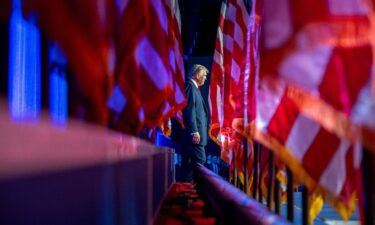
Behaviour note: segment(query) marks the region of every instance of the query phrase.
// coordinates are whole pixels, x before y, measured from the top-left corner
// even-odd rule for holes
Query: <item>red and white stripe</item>
[[[355,192],[357,191],[357,180],[356,175],[360,172],[361,152],[361,147],[357,144],[353,144],[346,139],[341,138],[325,129],[316,122],[307,117],[299,111],[298,107],[290,96],[290,87],[283,80],[274,80],[271,78],[263,78],[260,83],[260,88],[258,94],[257,117],[255,138],[267,146],[274,150],[277,155],[290,167],[298,180],[303,182],[309,189],[312,193],[320,188],[324,190],[329,199],[334,199],[334,201],[342,204],[344,211],[339,211],[343,217],[348,217],[354,205],[350,205]],[[286,154],[291,157],[285,157]]]
[[[364,141],[373,140],[373,126],[369,115],[374,113],[374,99],[370,92],[373,54],[370,38],[370,22],[368,18],[371,9],[366,1],[349,0],[344,3],[340,1],[314,1],[310,0],[301,2],[287,0],[277,1],[265,0],[264,35],[261,68],[262,79],[257,103],[257,128],[256,138],[273,149],[312,192],[322,189],[342,216],[347,219],[353,210],[361,159],[360,137],[358,127],[367,128],[366,136],[362,134]],[[281,80],[271,81],[272,77],[276,77]]]
[[[219,24],[218,29],[215,49],[212,68],[211,71],[210,87],[209,94],[209,103],[211,115],[211,125],[210,136],[215,140],[220,140],[219,135],[220,127],[222,127],[224,119],[223,116],[223,99],[221,90],[223,86],[224,78],[224,60],[223,51],[224,53],[223,44],[223,30],[227,6],[224,2],[221,7],[221,13],[219,17]],[[215,131],[214,129],[215,124]]]
[[[240,84],[237,91],[235,113],[235,117],[243,119],[242,127],[248,127],[254,121],[256,112],[256,101],[255,101],[257,82],[258,84],[260,55],[259,54],[259,40],[261,28],[262,6],[262,0],[252,1],[252,11],[249,20],[247,35],[246,56],[246,60],[244,70],[240,77]]]
[[[119,26],[119,53],[117,73],[117,80],[119,88],[127,100],[127,104],[122,109],[115,111],[112,109],[114,121],[111,123],[116,127],[125,131],[132,130],[140,130],[142,126],[153,127],[160,125],[164,122],[176,111],[182,108],[185,100],[182,89],[184,72],[182,67],[181,52],[176,46],[180,47],[180,36],[176,35],[171,38],[171,32],[175,30],[176,16],[172,13],[171,2],[147,0],[130,0],[124,2],[121,8]]]
[[[235,98],[237,94],[237,86],[239,85],[241,74],[244,72],[245,68],[247,41],[247,34],[249,19],[249,15],[242,0],[230,0],[222,4],[221,13],[219,19],[219,24],[213,63],[212,67],[209,97],[209,103],[211,111],[211,123],[210,136],[219,143],[222,135],[230,135],[232,130],[231,125],[233,120],[236,101]]]
[[[358,126],[367,131],[368,136],[362,134],[364,142],[375,149],[373,138],[375,133],[375,127],[369,119],[365,120],[359,119],[358,113],[363,115],[373,113],[375,101],[370,92],[366,91],[372,82],[371,74],[373,73],[373,49],[371,37],[371,24],[369,17],[373,11],[368,1],[350,0],[344,2],[335,0],[323,1],[315,1],[311,0],[300,3],[284,0],[275,2],[267,0],[265,8],[264,39],[264,51],[262,57],[262,75],[273,75],[283,79],[292,84],[315,100],[315,104],[308,103],[300,105],[304,114],[318,122],[328,130],[354,142],[361,138],[358,131]]]
[[[183,60],[181,36],[181,21],[179,7],[177,0],[165,0],[165,4],[168,17],[169,25],[169,58],[170,66],[172,73],[173,91],[170,96],[170,100],[169,100],[174,107],[172,113],[176,117],[178,121],[183,122],[178,118],[182,118],[182,109],[186,104],[184,91],[185,75],[184,65]]]

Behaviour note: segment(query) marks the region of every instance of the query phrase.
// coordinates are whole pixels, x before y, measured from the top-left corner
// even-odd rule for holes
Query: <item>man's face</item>
[[[206,82],[207,76],[207,72],[203,70],[202,70],[197,73],[196,74],[195,79],[196,77],[195,81],[197,82],[198,86],[200,86],[204,85],[205,80]]]

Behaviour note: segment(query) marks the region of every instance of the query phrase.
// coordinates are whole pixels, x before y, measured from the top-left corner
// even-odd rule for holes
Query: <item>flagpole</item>
[[[362,172],[363,182],[364,210],[364,225],[374,225],[375,223],[375,193],[374,174],[375,170],[374,161],[374,156],[372,152],[367,149],[363,149],[363,153]]]
[[[249,124],[248,118],[248,114],[247,109],[248,105],[247,98],[247,91],[248,89],[247,84],[247,79],[249,79],[249,66],[250,60],[249,56],[250,46],[249,47],[250,41],[250,28],[249,30],[250,24],[248,20],[246,36],[247,39],[246,43],[246,63],[245,67],[244,88],[244,122],[245,126]],[[244,149],[243,154],[244,152],[244,176],[245,192],[247,195],[249,191],[248,184],[248,144],[249,144],[246,137],[244,136],[243,138],[244,142],[244,146],[243,144]],[[255,178],[253,181],[253,185],[254,190],[253,191],[253,195],[254,199],[256,199],[257,193],[257,181]],[[244,1],[246,9],[247,7],[247,12],[250,13],[251,3],[250,5],[248,1]],[[256,154],[256,151],[254,147],[254,143],[253,141],[253,146],[254,154]],[[253,160],[254,166],[255,166],[257,160]],[[257,171],[253,171],[256,175],[257,177]],[[254,186],[254,182],[255,180],[255,184]]]
[[[263,198],[262,185],[261,185],[262,183],[262,179],[263,173],[261,164],[262,160],[262,151],[264,151],[259,143],[258,143],[257,147],[258,149],[258,153],[259,157],[258,157],[260,165],[259,168],[259,172],[258,185],[259,189],[258,194],[258,200],[261,204],[263,202]],[[255,149],[255,144],[254,147]]]
[[[233,153],[232,163],[233,167],[233,185],[238,188],[238,175],[234,160],[236,156],[234,155],[236,155],[235,151],[232,151]]]
[[[248,163],[248,143],[246,138],[244,135],[243,140],[243,144],[244,152],[243,150],[244,158],[244,185],[245,193],[248,194],[249,194],[248,185],[249,187],[248,182],[248,165],[247,167]]]
[[[308,215],[308,191],[305,185],[304,187],[303,185],[302,190],[302,224],[304,225],[308,225],[309,216]]]
[[[258,160],[259,156],[259,152],[257,148],[253,147],[254,154],[253,167],[253,196],[255,200],[257,198],[258,190],[258,177],[259,179],[258,172],[259,162]],[[254,144],[253,145],[254,147]]]
[[[280,182],[278,178],[277,180],[277,175],[279,170],[277,166],[274,165],[275,176],[274,183],[275,181],[274,191],[274,195],[275,207],[274,211],[276,214],[280,215]]]
[[[287,219],[291,222],[293,223],[294,221],[294,200],[293,191],[294,193],[293,186],[293,175],[290,169],[288,167],[287,170],[287,207]]]
[[[268,174],[267,192],[267,206],[270,211],[272,210],[272,205],[273,193],[275,176],[274,175],[274,167],[275,165],[274,156],[273,152],[269,150],[269,157]]]

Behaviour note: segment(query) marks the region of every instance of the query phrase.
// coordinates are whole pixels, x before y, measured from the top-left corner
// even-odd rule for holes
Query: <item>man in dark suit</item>
[[[187,104],[183,111],[183,117],[185,128],[183,131],[181,150],[182,162],[182,180],[186,182],[193,182],[193,168],[196,163],[205,163],[206,160],[205,147],[207,143],[208,135],[208,109],[198,88],[203,85],[207,78],[208,71],[206,67],[196,64],[190,69],[185,85]]]

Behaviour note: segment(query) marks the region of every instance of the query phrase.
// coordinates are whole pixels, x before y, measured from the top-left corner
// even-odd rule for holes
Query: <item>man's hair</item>
[[[193,78],[194,74],[198,73],[203,70],[204,71],[207,73],[209,72],[207,68],[205,66],[198,64],[194,64],[190,69],[188,74],[188,78],[191,78],[189,79]]]

